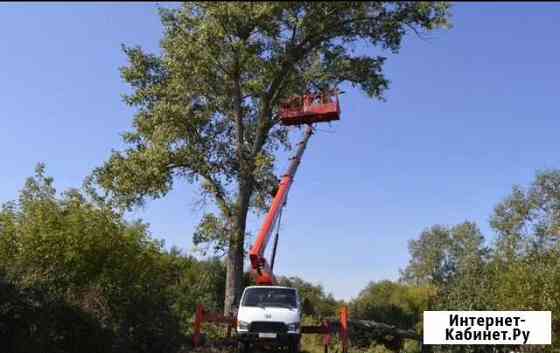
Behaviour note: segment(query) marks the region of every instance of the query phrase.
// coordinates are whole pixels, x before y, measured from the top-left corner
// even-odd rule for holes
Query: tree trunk
[[[238,204],[234,230],[231,235],[229,241],[228,255],[226,265],[226,282],[224,308],[224,314],[229,315],[232,311],[232,305],[238,305],[241,295],[243,276],[244,254],[244,245],[247,215],[249,207],[249,201],[252,190],[253,189],[241,180],[239,190]]]
[[[237,305],[240,299],[242,286],[244,257],[243,238],[239,243],[239,232],[236,231],[237,234],[232,235],[230,242],[226,264],[226,282],[225,291],[224,314],[227,315],[231,313],[233,305]]]
[[[244,239],[249,197],[251,192],[247,185],[248,176],[247,165],[244,154],[244,132],[241,90],[240,82],[239,59],[239,55],[236,51],[233,75],[235,117],[237,134],[236,143],[237,157],[239,165],[239,194],[237,202],[234,232],[230,235],[227,264],[224,310],[224,314],[229,315],[232,311],[232,306],[237,305],[240,299],[243,275],[244,251]]]

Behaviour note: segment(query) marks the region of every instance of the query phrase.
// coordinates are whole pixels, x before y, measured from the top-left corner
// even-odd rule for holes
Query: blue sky
[[[323,286],[339,298],[351,298],[371,280],[396,279],[408,260],[407,242],[427,227],[436,223],[452,225],[469,219],[478,222],[488,238],[493,238],[487,222],[495,204],[509,193],[513,184],[527,185],[539,169],[559,167],[558,136],[560,125],[558,114],[560,3],[459,3],[453,8],[453,29],[430,35],[428,40],[408,36],[398,56],[389,55],[385,69],[391,83],[386,102],[372,101],[353,89],[341,98],[343,120],[323,128],[311,141],[291,192],[282,227],[277,270],[280,274],[297,275]],[[109,156],[111,149],[123,148],[119,134],[129,129],[133,111],[122,103],[121,95],[129,90],[120,78],[118,68],[126,63],[120,44],[138,45],[157,53],[162,31],[155,3],[14,4],[0,6],[0,83],[0,148],[1,152],[0,201],[13,200],[38,161],[46,162],[48,173],[54,177],[58,190],[80,186],[85,176]],[[180,182],[166,199],[149,202],[145,208],[128,215],[149,222],[154,237],[163,238],[168,246],[191,247],[191,234],[202,212],[196,205],[196,187]],[[260,219],[252,218],[250,228],[257,230]],[[281,159],[280,169],[288,163]]]

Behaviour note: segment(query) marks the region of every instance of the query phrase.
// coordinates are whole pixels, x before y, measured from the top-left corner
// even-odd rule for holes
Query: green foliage
[[[560,220],[560,171],[548,170],[537,174],[535,181],[526,190],[516,185],[507,197],[497,205],[491,218],[491,225],[498,235],[492,248],[484,248],[478,239],[482,239],[476,227],[461,225],[451,228],[436,226],[423,233],[419,240],[411,242],[410,248],[412,259],[403,274],[404,279],[410,283],[428,283],[438,288],[438,294],[431,306],[436,310],[552,310],[553,346],[523,347],[525,352],[556,352],[560,346],[560,325],[555,313],[560,312],[560,243],[558,235]],[[438,352],[487,352],[486,347],[480,346],[465,347],[444,346],[434,349]],[[516,347],[496,347],[496,352],[510,352]],[[458,226],[462,231],[457,233]]]
[[[455,274],[469,271],[480,264],[488,253],[488,249],[484,247],[484,238],[476,224],[469,222],[465,222],[451,228],[444,226],[436,225],[422,232],[419,239],[409,241],[409,248],[411,258],[409,264],[401,274],[404,281],[418,285],[433,285],[437,287],[442,287],[454,280]]]
[[[24,352],[86,352],[99,353],[110,352],[113,334],[107,328],[103,328],[97,320],[79,308],[56,298],[52,298],[44,290],[32,287],[22,288],[6,282],[0,282],[0,344],[2,351],[15,353]]]
[[[193,238],[195,244],[210,243],[213,250],[228,252],[225,312],[239,299],[242,283],[244,248],[248,211],[263,211],[274,194],[278,179],[274,172],[275,153],[282,147],[290,148],[287,128],[279,125],[278,108],[280,101],[288,97],[346,83],[358,88],[372,98],[381,98],[388,85],[382,70],[385,58],[381,56],[355,55],[354,46],[360,44],[364,49],[379,48],[397,53],[406,32],[428,31],[447,26],[449,5],[445,2],[187,2],[179,9],[163,9],[161,15],[164,31],[160,55],[149,54],[139,47],[123,47],[130,63],[121,69],[122,77],[132,88],[132,93],[124,97],[126,104],[137,109],[132,130],[122,135],[127,147],[124,151],[114,151],[106,163],[94,171],[88,181],[88,189],[98,198],[128,209],[143,204],[146,198],[163,198],[179,178],[199,185],[203,201],[212,200],[214,206],[205,213]],[[102,196],[97,195],[96,186],[100,186],[106,193]]]
[[[217,260],[200,262],[175,250],[164,252],[161,243],[151,239],[146,225],[140,222],[127,222],[107,206],[90,202],[77,190],[68,190],[58,197],[51,178],[45,176],[44,166],[39,165],[34,177],[28,179],[17,202],[5,203],[0,212],[0,273],[9,282],[2,287],[0,311],[3,332],[9,330],[6,336],[15,352],[38,351],[62,351],[175,352],[190,329],[195,302],[199,301],[212,309],[219,310],[223,300],[225,271],[223,264]]]
[[[193,316],[195,312],[197,304],[202,304],[208,310],[215,312],[220,312],[223,310],[225,279],[225,267],[223,263],[217,259],[210,259],[206,261],[200,261],[188,256],[181,256],[180,253],[172,251],[169,255],[169,259],[173,264],[173,268],[177,271],[174,283],[170,284],[173,300],[173,310],[180,318],[183,332],[191,332]]]
[[[525,190],[517,186],[514,187],[511,194],[496,206],[494,213],[491,219],[491,225],[498,235],[496,250],[504,260],[514,260],[518,256],[525,256],[532,253],[534,254],[545,253],[557,246],[560,233],[560,170],[549,170],[538,173],[534,182]]]
[[[351,301],[349,307],[352,319],[361,319],[391,325],[399,329],[412,330],[421,335],[423,311],[428,310],[431,302],[435,299],[437,292],[436,288],[430,286],[422,287],[386,280],[378,282],[370,282],[360,293],[357,298]],[[419,352],[419,342],[410,340],[396,339],[392,337],[383,337],[378,335],[375,341],[371,341],[372,337],[358,337],[362,341],[371,345],[365,352],[389,352],[390,350],[399,351],[404,348],[406,352]],[[358,346],[358,341],[353,343]]]
[[[449,4],[442,2],[252,2],[239,3],[217,2],[187,2],[179,9],[162,10],[161,17],[165,32],[161,45],[162,55],[147,54],[139,47],[124,47],[129,64],[121,70],[124,81],[132,87],[132,93],[125,97],[125,103],[138,109],[133,122],[133,130],[124,134],[123,138],[128,147],[122,152],[114,152],[105,164],[95,170],[89,184],[99,184],[115,204],[129,208],[143,203],[146,198],[157,198],[165,196],[178,178],[184,178],[189,182],[198,182],[204,199],[210,197],[215,203],[215,210],[203,216],[194,241],[215,243],[215,249],[222,250],[235,241],[235,256],[242,257],[246,218],[249,209],[261,210],[267,206],[278,181],[274,173],[274,155],[280,146],[289,147],[287,129],[278,124],[277,108],[279,101],[289,96],[345,82],[357,87],[371,97],[381,98],[388,84],[381,69],[386,58],[380,56],[354,55],[353,46],[374,47],[397,52],[407,31],[428,31],[447,26]]]
[[[386,280],[378,282],[372,282],[364,289],[360,292],[359,296],[350,303],[350,310],[353,318],[369,320],[385,323],[404,329],[417,329],[417,325],[421,322],[423,310],[428,310],[428,304],[432,300],[436,293],[435,288],[425,287],[419,287],[397,283]]]

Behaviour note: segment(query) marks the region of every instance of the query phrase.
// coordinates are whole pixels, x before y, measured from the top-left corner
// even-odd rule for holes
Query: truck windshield
[[[245,292],[242,305],[247,306],[259,306],[280,307],[297,308],[296,292],[294,289],[284,288],[248,288]]]

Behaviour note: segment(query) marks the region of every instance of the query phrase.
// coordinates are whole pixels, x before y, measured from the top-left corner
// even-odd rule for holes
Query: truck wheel
[[[300,340],[298,339],[290,342],[288,346],[288,352],[291,353],[299,353],[300,351]]]
[[[238,344],[238,353],[251,353],[251,347],[249,342],[240,341]]]

